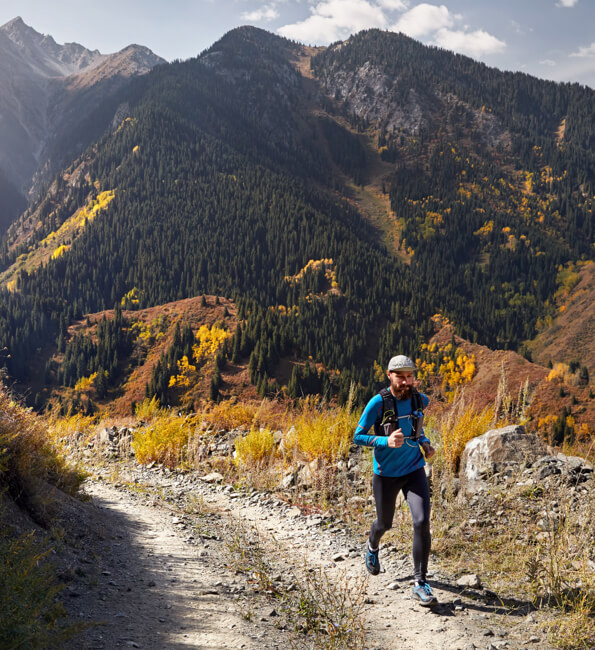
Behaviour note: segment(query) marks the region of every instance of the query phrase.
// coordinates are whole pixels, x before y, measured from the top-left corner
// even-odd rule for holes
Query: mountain
[[[0,169],[5,177],[23,196],[33,194],[59,170],[99,136],[113,118],[115,110],[110,101],[116,91],[133,76],[144,74],[163,60],[146,48],[133,45],[115,54],[105,55],[97,51],[91,51],[76,43],[58,45],[51,36],[40,34],[23,22],[20,17],[0,27]],[[0,206],[0,224],[16,216],[12,202],[1,201]]]
[[[386,360],[396,349],[413,354],[433,331],[431,319],[438,311],[449,318],[461,335],[481,345],[521,350],[549,308],[559,282],[559,267],[590,258],[593,227],[593,91],[577,85],[559,84],[490,69],[467,58],[424,46],[403,36],[372,30],[320,51],[304,47],[256,28],[236,28],[195,59],[159,66],[113,93],[113,105],[128,107],[118,122],[66,169],[2,241],[0,345],[9,348],[9,372],[27,382],[29,359],[53,344],[47,376],[71,386],[101,368],[115,374],[121,357],[116,334],[106,335],[102,352],[92,339],[72,339],[67,326],[88,314],[129,304],[131,294],[139,310],[209,293],[235,301],[239,326],[226,358],[238,358],[249,366],[250,379],[262,394],[282,390],[294,394],[329,390],[345,398],[354,379],[364,395],[374,391]],[[156,371],[150,386],[164,403],[174,398],[167,386],[185,349],[179,345]],[[288,358],[294,363],[289,381],[282,371]],[[62,354],[69,360],[68,374],[61,373]]]

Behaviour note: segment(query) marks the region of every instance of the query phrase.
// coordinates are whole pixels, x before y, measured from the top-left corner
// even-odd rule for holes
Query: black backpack
[[[382,398],[382,408],[380,424],[374,424],[376,435],[383,436],[388,436],[395,430],[399,428],[398,421],[399,417],[409,417],[407,416],[398,416],[396,401],[390,390],[385,387],[379,393]],[[411,418],[412,420],[412,433],[411,438],[417,441],[421,438],[423,426],[423,403],[421,395],[416,389],[413,389],[411,398],[412,406]]]

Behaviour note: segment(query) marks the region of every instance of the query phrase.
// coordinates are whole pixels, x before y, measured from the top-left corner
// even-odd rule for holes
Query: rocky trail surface
[[[91,624],[70,647],[91,649],[129,647],[162,649],[191,648],[322,648],[329,637],[296,632],[296,620],[305,629],[314,617],[295,618],[297,605],[316,595],[322,598],[321,610],[340,620],[340,602],[345,610],[362,608],[365,625],[361,647],[404,650],[421,648],[476,649],[548,647],[527,602],[506,608],[497,597],[468,579],[470,586],[462,586],[452,577],[436,572],[430,578],[441,604],[431,609],[421,607],[411,597],[411,559],[388,544],[381,555],[384,571],[377,577],[368,576],[363,563],[363,539],[355,539],[343,524],[318,513],[305,514],[268,493],[238,491],[219,483],[219,475],[201,477],[191,473],[173,473],[163,468],[129,465],[116,471],[108,466],[95,470],[84,489],[91,499],[85,506],[86,520],[71,549],[65,596],[67,608],[78,620]],[[338,644],[331,647],[355,647]]]

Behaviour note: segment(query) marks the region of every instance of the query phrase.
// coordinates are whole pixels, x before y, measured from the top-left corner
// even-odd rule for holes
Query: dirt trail
[[[81,620],[93,623],[83,636],[72,643],[72,648],[110,648],[126,647],[160,649],[215,648],[278,648],[279,644],[267,638],[267,629],[258,629],[243,619],[231,586],[224,582],[225,569],[215,540],[192,545],[175,523],[174,510],[154,504],[133,492],[123,490],[101,481],[90,481],[84,489],[91,497],[96,513],[81,552],[87,556],[81,559],[87,569],[83,578],[66,589],[69,595],[75,602],[73,609]]]
[[[531,630],[531,617],[504,611],[482,591],[458,587],[447,577],[435,572],[431,579],[441,605],[431,609],[422,608],[411,597],[411,559],[389,547],[381,558],[386,571],[375,577],[368,576],[363,565],[362,540],[354,540],[347,530],[317,514],[306,516],[267,493],[237,493],[229,486],[205,484],[195,474],[177,475],[136,467],[120,471],[117,487],[105,480],[90,480],[85,488],[93,500],[94,515],[78,559],[87,565],[88,571],[67,587],[76,602],[73,609],[82,620],[103,621],[103,626],[90,628],[72,648],[265,648],[298,647],[279,623],[274,600],[255,593],[246,578],[230,571],[225,550],[225,532],[237,525],[258,531],[260,545],[271,552],[268,559],[280,579],[295,567],[324,568],[330,580],[343,585],[346,578],[363,580],[367,598],[366,621],[366,647],[386,650],[427,648],[460,650],[534,647],[545,648]],[[189,514],[188,499],[201,504],[200,516]],[[108,479],[112,470],[104,469],[104,476]]]

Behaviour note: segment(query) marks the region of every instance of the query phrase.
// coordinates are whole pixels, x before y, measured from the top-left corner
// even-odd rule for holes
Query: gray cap
[[[388,371],[415,371],[416,367],[415,363],[408,357],[404,355],[399,355],[390,359],[388,366]]]

